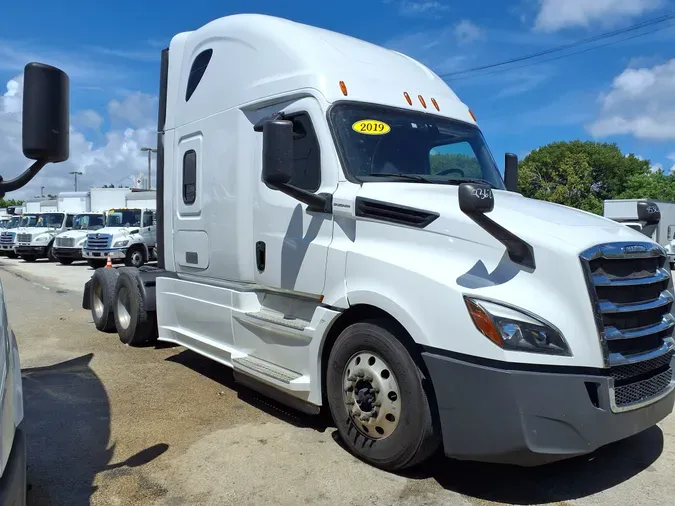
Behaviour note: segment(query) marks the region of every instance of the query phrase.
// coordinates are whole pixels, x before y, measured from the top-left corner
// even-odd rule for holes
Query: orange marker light
[[[431,101],[433,105],[436,109],[438,111],[440,111],[439,105],[435,99],[436,98],[431,98]]]
[[[403,92],[404,96],[409,105],[412,105],[412,101],[408,93],[407,92]]]
[[[341,90],[344,96],[347,96],[348,94],[347,88],[345,83],[344,81],[340,81],[339,84]]]
[[[424,99],[421,95],[418,95],[418,98],[423,107],[426,109],[427,106],[426,103]]]
[[[465,303],[472,319],[477,329],[495,344],[503,348],[503,343],[502,338],[492,319],[480,305],[470,300],[465,298]]]
[[[477,122],[477,118],[476,117],[470,108],[468,111],[470,115],[473,119],[476,123]]]

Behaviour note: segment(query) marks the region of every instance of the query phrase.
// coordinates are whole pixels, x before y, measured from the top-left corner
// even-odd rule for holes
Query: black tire
[[[94,269],[102,268],[103,267],[107,264],[107,260],[87,259],[87,261],[88,265]]]
[[[141,247],[133,246],[128,249],[124,262],[126,266],[138,268],[142,266],[146,262],[144,251]]]
[[[17,254],[14,252],[8,252],[6,255],[8,258],[13,259],[17,258]]]
[[[27,262],[31,263],[36,261],[37,257],[34,255],[21,255],[21,259]]]
[[[327,369],[326,383],[328,402],[333,420],[345,445],[352,454],[369,464],[384,470],[393,471],[411,467],[427,459],[440,447],[440,433],[434,419],[428,395],[423,385],[425,381],[424,376],[406,348],[397,337],[399,331],[385,321],[357,322],[346,328],[337,339],[331,351]],[[394,378],[400,391],[393,396],[390,391],[376,393],[375,401],[382,402],[382,407],[372,409],[381,411],[375,423],[378,434],[382,429],[380,425],[388,427],[383,419],[392,416],[398,423],[389,435],[379,439],[366,435],[363,423],[353,418],[348,405],[343,374],[351,359],[359,353],[373,353],[385,363],[390,376]],[[395,416],[393,409],[387,412],[385,395],[390,399],[401,400]],[[384,370],[377,379],[372,380],[371,387],[384,377]],[[363,405],[357,402],[354,407]],[[358,380],[357,385],[364,380]]]
[[[113,309],[116,282],[119,275],[117,269],[112,269],[100,268],[95,271],[92,277],[92,282],[90,292],[90,303],[92,318],[97,329],[104,332],[115,332],[115,323],[113,313]]]
[[[131,346],[140,346],[148,344],[156,340],[155,312],[146,312],[136,268],[122,268],[117,281],[115,291],[115,301],[113,309],[116,327],[121,342]]]
[[[47,253],[47,258],[49,262],[53,262],[57,261],[57,259],[53,252],[53,242],[48,246]]]
[[[74,259],[70,258],[57,258],[58,262],[62,264],[63,265],[71,265],[74,261]]]

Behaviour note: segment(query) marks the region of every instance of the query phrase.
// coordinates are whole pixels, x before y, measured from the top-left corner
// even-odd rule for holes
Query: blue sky
[[[71,187],[68,170],[85,170],[81,184],[132,182],[129,176],[144,170],[146,163],[136,148],[153,142],[160,51],[174,33],[193,29],[217,17],[240,12],[255,12],[276,15],[338,31],[404,52],[443,74],[531,53],[623,27],[675,11],[675,0],[484,0],[480,2],[441,0],[345,0],[337,2],[250,0],[204,1],[187,4],[162,0],[99,2],[70,0],[66,9],[60,1],[7,2],[0,18],[0,101],[0,135],[11,139],[16,130],[16,92],[4,91],[4,84],[18,77],[25,63],[33,58],[63,67],[71,76],[71,109],[75,131],[69,162],[41,176],[26,192],[34,194],[41,184],[54,193]],[[658,32],[567,58],[534,64],[542,59],[523,61],[520,68],[486,74],[477,73],[449,79],[450,85],[475,112],[500,166],[506,150],[522,155],[551,141],[581,138],[617,142],[623,151],[635,153],[668,170],[675,162],[675,26]],[[17,152],[17,143],[0,139],[0,166],[0,174],[8,179],[28,164]]]

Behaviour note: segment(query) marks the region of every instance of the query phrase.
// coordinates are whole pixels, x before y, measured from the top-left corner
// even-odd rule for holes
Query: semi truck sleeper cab
[[[439,76],[405,55],[340,34],[264,15],[236,15],[217,19],[196,30],[175,35],[161,57],[158,133],[157,268],[97,269],[84,289],[83,302],[100,330],[117,330],[121,341],[134,346],[155,339],[180,344],[233,369],[236,380],[305,412],[316,413],[326,405],[348,449],[362,460],[384,469],[401,469],[423,461],[441,446],[448,457],[532,466],[584,454],[655,425],[673,409],[673,286],[664,248],[633,229],[589,213],[524,197],[516,192],[517,158],[507,154],[503,179],[472,113]]]

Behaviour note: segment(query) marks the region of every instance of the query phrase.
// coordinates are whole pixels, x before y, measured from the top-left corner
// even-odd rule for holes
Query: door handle
[[[257,268],[259,272],[263,272],[265,270],[266,250],[266,244],[262,241],[257,241],[255,250],[256,256],[256,262]]]

